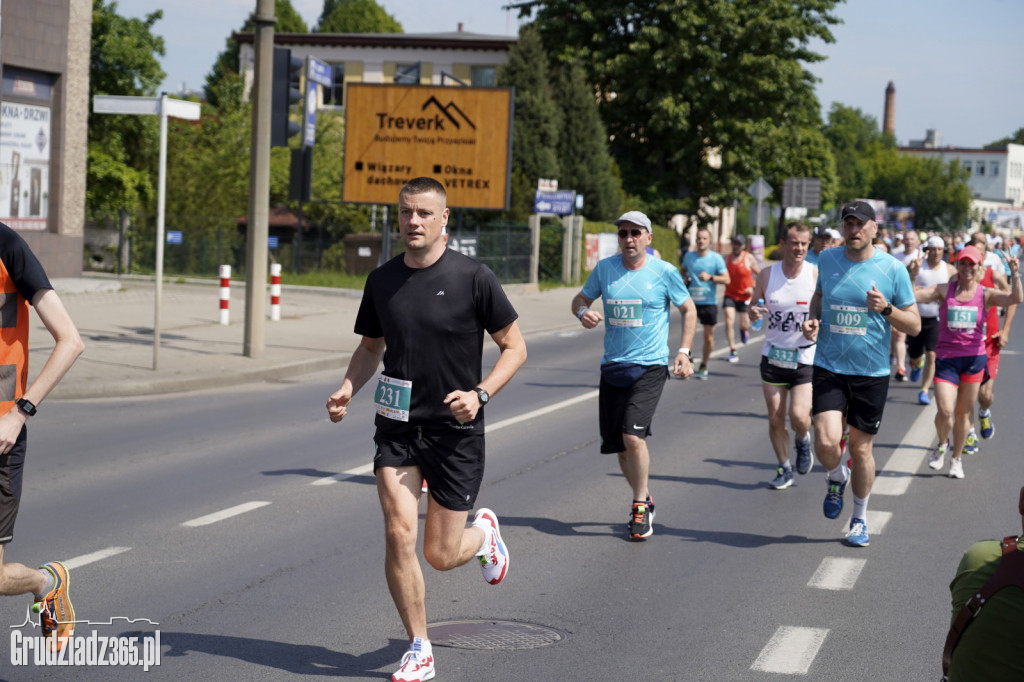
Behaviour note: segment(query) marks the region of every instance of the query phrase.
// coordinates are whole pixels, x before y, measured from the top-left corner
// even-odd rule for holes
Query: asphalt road
[[[789,676],[816,679],[936,679],[949,611],[948,585],[963,550],[976,540],[1019,532],[1020,443],[1024,427],[1010,416],[1022,399],[1019,342],[1005,356],[997,390],[996,434],[966,466],[962,482],[936,475],[922,463],[934,440],[930,412],[916,405],[916,388],[894,383],[875,451],[881,480],[870,502],[871,547],[857,550],[840,543],[849,514],[830,522],[820,512],[825,486],[819,465],[785,492],[766,488],[774,472],[757,372],[759,344],[744,346],[738,366],[715,359],[709,381],[669,381],[654,423],[652,489],[658,509],[653,538],[631,543],[624,534],[630,495],[614,458],[598,454],[596,395],[601,333],[579,331],[529,338],[529,363],[488,408],[488,463],[479,503],[497,511],[512,557],[509,575],[499,587],[486,585],[473,564],[443,574],[426,567],[429,622],[467,621],[472,627],[499,620],[532,625],[563,638],[552,645],[524,649],[520,640],[497,639],[491,648],[436,647],[439,680],[556,680],[766,680]],[[160,637],[161,662],[147,673],[132,667],[11,667],[9,642],[0,658],[0,679],[387,679],[407,645],[384,582],[382,524],[372,479],[366,472],[372,451],[372,417],[368,392],[341,426],[328,423],[323,403],[341,376],[314,375],[279,383],[164,397],[51,402],[31,425],[24,503],[7,559],[37,564],[55,558],[72,560],[72,595],[80,621],[78,635]],[[1,613],[12,629],[30,635],[21,598],[6,598]]]

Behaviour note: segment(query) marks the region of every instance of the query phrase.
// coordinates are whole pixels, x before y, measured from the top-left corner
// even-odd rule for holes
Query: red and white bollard
[[[229,325],[230,280],[231,274],[231,265],[219,265],[220,287],[220,325]]]
[[[270,273],[271,279],[270,292],[271,298],[270,317],[272,321],[280,321],[280,316],[281,272],[282,266],[278,263],[270,264]]]

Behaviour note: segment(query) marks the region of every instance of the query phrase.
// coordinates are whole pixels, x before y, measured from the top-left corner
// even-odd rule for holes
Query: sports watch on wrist
[[[16,406],[28,417],[34,416],[37,412],[36,406],[28,400],[23,398],[20,398],[15,401]]]
[[[479,401],[481,405],[486,405],[490,398],[489,393],[485,390],[480,387],[477,387],[473,389],[476,393],[478,397]]]
[[[881,315],[885,317],[889,316],[892,312],[893,311],[893,307],[891,303],[888,303],[886,307],[881,311],[880,312]]]

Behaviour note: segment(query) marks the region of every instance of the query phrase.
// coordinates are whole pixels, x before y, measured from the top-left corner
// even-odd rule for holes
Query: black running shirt
[[[459,425],[442,399],[453,390],[468,391],[477,386],[482,378],[483,335],[501,331],[519,317],[491,270],[478,262],[451,249],[446,249],[439,260],[428,268],[411,268],[405,265],[402,255],[397,256],[372,272],[368,277],[355,324],[355,333],[370,338],[385,338],[384,375],[393,379],[412,382],[407,422],[377,414],[375,422],[379,434],[401,433],[419,427],[435,431],[457,431],[465,433],[483,433],[484,420],[482,408],[473,424]],[[367,387],[374,390],[376,398],[382,387],[376,376]]]

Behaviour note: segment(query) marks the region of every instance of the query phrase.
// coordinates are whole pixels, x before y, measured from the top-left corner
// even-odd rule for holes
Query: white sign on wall
[[[49,184],[49,172],[51,153],[51,107],[7,102],[0,107],[0,220],[16,230],[46,230],[46,224]]]

